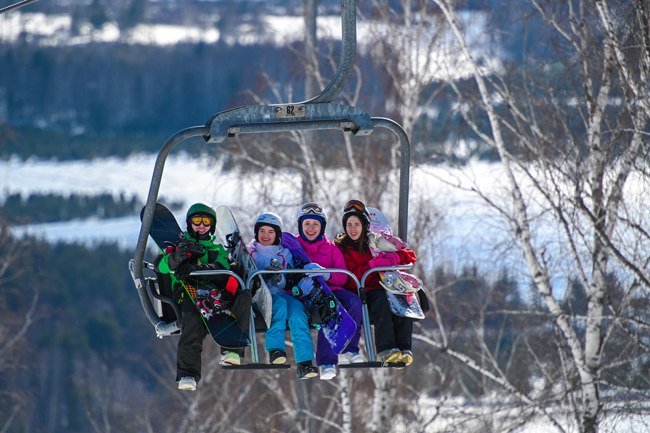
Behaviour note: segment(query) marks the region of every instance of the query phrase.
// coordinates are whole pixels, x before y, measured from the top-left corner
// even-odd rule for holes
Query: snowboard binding
[[[309,310],[310,320],[313,325],[318,328],[322,325],[327,324],[336,318],[338,314],[336,300],[335,296],[332,294],[326,294],[323,292],[319,292],[323,295],[315,299],[311,300],[311,304],[308,310]]]
[[[237,246],[240,240],[240,236],[239,232],[236,231],[227,235],[226,236],[226,242],[224,246],[229,250],[234,250]]]
[[[422,288],[422,281],[415,276],[401,271],[386,271],[381,274],[380,284],[387,290],[399,294],[414,293]]]
[[[229,315],[228,304],[226,298],[225,300],[221,291],[214,289],[208,292],[205,290],[199,290],[196,302],[196,306],[199,310],[200,314],[207,320],[211,318],[216,314],[224,313]]]

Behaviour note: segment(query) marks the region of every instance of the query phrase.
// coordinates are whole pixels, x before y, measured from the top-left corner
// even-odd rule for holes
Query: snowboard
[[[398,294],[414,293],[420,290],[423,285],[421,280],[415,276],[400,270],[394,271],[385,271],[381,272],[380,279],[381,285],[388,291]],[[376,232],[371,229],[368,233],[369,245],[371,251],[384,252],[395,252],[402,248],[406,248],[406,244],[398,238],[385,230],[381,230],[380,232]],[[375,229],[380,230],[376,225]]]
[[[244,332],[234,318],[224,310],[211,315],[209,310],[202,313],[201,309],[205,309],[206,302],[209,301],[210,293],[201,293],[195,298],[185,284],[183,284],[186,293],[197,307],[197,309],[208,331],[216,343],[222,347],[231,349],[245,347],[250,345],[250,340],[246,332]],[[183,231],[170,210],[160,203],[156,203],[151,227],[149,235],[160,249],[163,253],[168,246],[176,245],[183,235]],[[141,212],[140,217],[142,219],[144,208]]]
[[[216,232],[218,239],[228,250],[232,259],[238,266],[241,272],[244,281],[248,281],[249,276],[258,270],[252,257],[241,237],[239,228],[230,209],[226,206],[221,205],[216,209],[217,215]],[[271,325],[272,311],[272,299],[270,291],[266,283],[263,278],[257,278],[257,282],[260,284],[253,297],[253,301],[257,306],[268,329]]]
[[[314,280],[314,286],[309,293],[292,293],[304,303],[313,321],[315,316],[324,319],[319,325],[320,329],[332,348],[333,352],[337,354],[341,354],[353,337],[356,330],[356,324],[353,319],[333,294],[325,282],[321,277],[306,277]],[[302,248],[296,237],[292,233],[283,232],[281,244],[290,251],[293,257],[294,268],[301,269],[312,262]],[[326,318],[320,311],[332,312]]]
[[[423,319],[424,315],[417,292],[422,286],[421,281],[414,276],[401,271],[390,271],[386,272],[379,272],[381,284],[384,288],[392,312],[397,315],[417,319]],[[373,257],[382,251],[393,252],[406,246],[399,238],[393,236],[387,217],[377,208],[367,207],[371,219],[369,231],[370,247]]]

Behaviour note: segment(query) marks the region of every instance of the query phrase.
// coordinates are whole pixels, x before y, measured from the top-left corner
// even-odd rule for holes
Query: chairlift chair
[[[153,277],[145,277],[143,273],[146,263],[144,259],[155,206],[157,201],[165,163],[168,155],[181,142],[194,137],[203,137],[207,143],[221,143],[236,135],[291,131],[338,130],[365,137],[378,128],[383,128],[392,132],[399,141],[401,153],[399,180],[398,213],[398,237],[407,241],[407,227],[410,163],[410,144],[407,134],[398,123],[388,118],[372,117],[362,110],[348,105],[332,103],[333,98],[338,94],[354,65],[356,53],[356,0],[342,0],[342,49],[340,62],[332,81],[316,96],[303,102],[266,105],[244,106],[220,112],[212,116],[205,125],[190,127],[180,131],[167,140],[158,153],[144,210],[134,258],[130,261],[129,266],[144,312],[160,337],[179,334],[179,326],[176,320],[169,320],[170,315],[159,314],[154,305],[154,300],[171,305],[179,318],[179,312],[172,299],[160,292]],[[330,272],[345,272],[357,282],[358,292],[363,302],[363,332],[369,363],[340,366],[345,368],[378,367],[382,365],[375,361],[376,356],[364,291],[361,282],[346,270],[328,270]],[[251,316],[250,336],[252,364],[226,368],[235,369],[278,368],[259,363],[254,320]],[[251,278],[260,275],[256,272],[246,283],[246,288],[250,290]]]

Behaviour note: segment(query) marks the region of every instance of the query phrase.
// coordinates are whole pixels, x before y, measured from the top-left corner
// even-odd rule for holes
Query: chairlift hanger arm
[[[339,65],[335,74],[330,83],[322,90],[320,94],[301,103],[324,103],[331,102],[340,92],[347,78],[355,65],[356,57],[356,0],[341,0],[342,50]]]
[[[156,327],[160,325],[160,319],[153,307],[142,281],[144,281],[143,272],[144,256],[146,251],[146,247],[153,219],[154,211],[162,178],[165,162],[168,155],[177,144],[186,139],[197,136],[203,136],[209,132],[205,127],[192,127],[181,131],[174,135],[164,144],[159,153],[155,164],[149,191],[143,215],[134,258],[132,270],[133,279],[146,315],[150,322]]]

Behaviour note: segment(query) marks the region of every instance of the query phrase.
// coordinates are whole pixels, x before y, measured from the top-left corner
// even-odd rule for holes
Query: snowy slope
[[[136,197],[144,205],[155,161],[155,155],[139,155],[123,160],[114,158],[85,161],[58,162],[30,160],[22,162],[18,160],[0,161],[0,197],[17,193],[27,196],[31,193],[80,194],[88,195],[106,193]],[[216,205],[223,204],[233,207],[237,218],[242,220],[242,227],[247,227],[254,216],[266,207],[283,215],[288,230],[292,230],[294,212],[300,201],[299,189],[291,186],[291,176],[282,178],[272,189],[275,197],[282,197],[269,206],[262,205],[264,198],[259,190],[260,179],[252,175],[244,179],[233,173],[222,173],[215,165],[179,154],[170,156],[166,163],[158,200],[170,202],[183,202],[186,206],[197,201],[206,201]],[[503,236],[495,219],[491,217],[491,212],[470,194],[460,192],[448,183],[452,172],[443,167],[426,167],[412,171],[410,204],[423,200],[431,205],[431,212],[442,208],[449,223],[444,226],[444,235],[435,241],[435,262],[440,263],[471,263],[493,257],[493,247]],[[126,248],[134,248],[140,228],[138,216],[101,221],[94,219],[16,227],[16,234],[29,233],[50,241],[80,242],[90,244],[100,241],[114,241]],[[490,164],[478,163],[468,167],[462,176],[472,176],[484,185],[497,184],[499,180]],[[332,218],[328,227],[330,236],[341,229],[337,215],[343,203],[324,203]],[[356,195],[343,184],[333,187],[345,192],[342,202]],[[388,214],[396,214],[393,209],[385,209]],[[182,208],[176,216],[182,221]],[[397,203],[390,196],[386,203]]]

